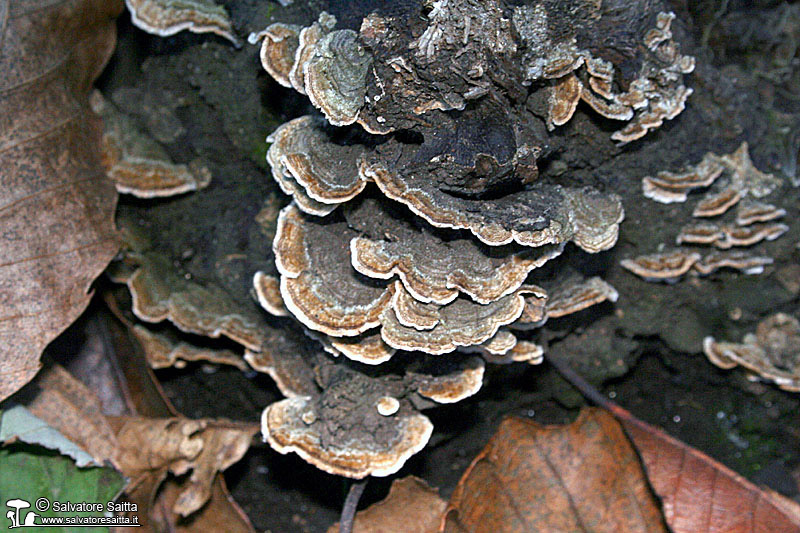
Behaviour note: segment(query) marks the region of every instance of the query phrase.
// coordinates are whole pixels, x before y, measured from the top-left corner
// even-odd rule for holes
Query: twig
[[[612,407],[617,405],[607,398],[598,390],[570,367],[561,359],[548,355],[547,360],[551,365],[555,367],[559,374],[571,384],[585,397],[593,403],[608,410],[612,411]]]
[[[359,500],[364,491],[367,484],[368,478],[362,480],[354,481],[351,485],[344,503],[340,518],[339,529],[339,533],[352,533],[353,523]]]
[[[649,426],[635,417],[628,411],[608,398],[576,372],[565,362],[557,357],[548,354],[547,360],[558,372],[561,376],[571,384],[587,399],[594,404],[607,410],[619,420],[631,423],[640,427]]]

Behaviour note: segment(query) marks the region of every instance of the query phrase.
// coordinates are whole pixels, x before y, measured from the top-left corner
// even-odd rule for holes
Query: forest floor
[[[693,41],[699,65],[695,93],[683,115],[645,140],[654,144],[619,151],[608,141],[564,151],[560,164],[550,163],[544,173],[578,168],[570,180],[589,182],[600,176],[613,176],[605,185],[622,196],[626,214],[617,248],[582,263],[584,272],[599,272],[620,291],[620,299],[547,326],[548,351],[567,360],[607,396],[643,420],[657,426],[759,484],[766,485],[794,499],[800,499],[800,395],[779,390],[770,384],[750,381],[742,370],[722,371],[710,363],[702,353],[702,338],[708,335],[736,342],[766,316],[779,310],[797,316],[800,299],[799,249],[800,194],[787,182],[780,200],[790,232],[763,249],[777,261],[759,277],[726,273],[670,285],[647,283],[618,267],[621,259],[654,250],[673,237],[687,216],[687,205],[659,205],[642,197],[639,179],[646,174],[698,161],[706,150],[729,152],[747,139],[758,168],[778,174],[787,167],[781,128],[800,117],[797,59],[792,51],[788,75],[757,76],[759,65],[774,63],[775,42],[783,38],[778,32],[800,34],[800,29],[785,26],[773,36],[747,34],[749,41],[725,42],[741,35],[747,8],[708,20],[699,7],[676,9]],[[218,134],[259,180],[271,181],[264,159],[266,135],[279,124],[308,110],[303,98],[274,84],[259,67],[256,47],[246,45],[241,51],[214,37],[185,35],[164,39],[143,34],[124,17],[119,22],[119,47],[99,86],[117,102],[150,86],[155,103],[172,108],[187,132],[203,137],[188,150],[179,140],[167,148],[177,161],[203,155],[216,177],[216,161],[230,156],[209,132],[209,124],[220,124]],[[398,473],[420,476],[447,498],[474,456],[480,451],[505,415],[520,415],[546,424],[572,421],[586,402],[546,361],[541,365],[488,366],[483,389],[468,400],[426,411],[436,429],[429,445]],[[231,492],[259,531],[322,531],[337,519],[349,482],[321,472],[292,454],[283,457],[265,445],[252,448],[243,460],[225,473]],[[186,369],[157,371],[170,402],[186,417],[220,417],[250,421],[258,420],[264,407],[282,397],[269,376],[191,363]],[[237,27],[256,32],[273,20],[300,20],[309,14],[300,9],[283,13],[273,2],[227,1]],[[579,112],[561,134],[567,140],[609,131],[610,126]],[[724,122],[714,127],[714,104],[729,112],[740,128],[704,137],[704,128],[727,127]],[[768,21],[788,8],[779,2],[759,2],[751,19]],[[383,498],[391,480],[375,478],[370,481],[361,506]],[[59,342],[80,344],[82,320]],[[122,198],[121,211],[136,212],[142,204]],[[724,88],[709,88],[716,75],[729,80]],[[127,110],[146,120],[143,109]]]

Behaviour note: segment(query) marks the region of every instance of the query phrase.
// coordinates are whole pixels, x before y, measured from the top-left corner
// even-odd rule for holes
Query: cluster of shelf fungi
[[[546,3],[508,8],[500,1],[482,2],[436,2],[428,12],[374,12],[365,17],[359,31],[336,28],[336,19],[325,12],[309,27],[277,23],[250,37],[252,43],[260,41],[262,66],[280,84],[305,94],[322,115],[307,115],[285,123],[270,135],[268,157],[274,179],[293,202],[280,213],[273,248],[279,276],[257,273],[253,282],[261,305],[272,314],[295,318],[331,355],[379,368],[401,360],[410,369],[402,386],[360,389],[359,417],[374,437],[361,441],[331,423],[344,415],[330,413],[328,376],[319,379],[325,390],[319,397],[295,396],[269,406],[263,414],[263,435],[278,452],[295,452],[323,470],[353,477],[391,474],[427,442],[433,427],[420,410],[432,404],[459,401],[480,389],[484,363],[541,362],[544,350],[532,340],[544,322],[617,297],[616,290],[597,276],[585,279],[565,268],[541,277],[537,271],[572,243],[584,253],[595,254],[615,246],[624,213],[619,196],[585,187],[568,187],[539,179],[536,162],[549,131],[568,122],[580,101],[623,126],[610,137],[621,143],[632,141],[680,114],[692,90],[683,84],[683,75],[693,71],[694,58],[682,55],[669,30],[674,16],[667,11],[636,19],[639,42],[636,72],[623,81],[614,63],[589,44],[606,21],[595,4],[580,3],[572,32],[553,32],[564,12]]]
[[[262,420],[264,438],[280,453],[294,452],[324,471],[353,478],[391,475],[426,445],[434,429],[423,410],[469,397],[481,388],[486,363],[540,363],[545,355],[535,338],[543,323],[618,297],[615,289],[599,277],[583,277],[568,264],[577,255],[602,253],[615,245],[624,213],[620,198],[610,192],[559,184],[556,177],[540,177],[536,160],[545,157],[550,133],[570,121],[579,103],[620,126],[608,136],[619,145],[635,141],[680,114],[693,91],[683,80],[694,68],[694,57],[682,54],[672,35],[673,14],[658,2],[632,2],[623,9],[608,8],[604,2],[539,2],[516,6],[500,0],[391,3],[364,15],[359,27],[338,28],[336,17],[324,11],[310,26],[276,23],[249,37],[250,44],[260,44],[261,65],[278,83],[305,95],[319,112],[288,121],[270,134],[267,158],[274,180],[292,202],[279,213],[272,247],[277,271],[253,271],[253,296],[275,319],[250,316],[222,291],[176,274],[162,258],[130,241],[125,261],[116,265],[111,277],[129,286],[135,315],[146,322],[170,321],[182,331],[234,340],[245,348],[245,364],[272,377],[286,398],[266,407]],[[755,274],[770,258],[733,248],[779,237],[787,228],[778,222],[785,212],[761,200],[777,187],[775,179],[752,166],[745,145],[731,155],[709,154],[696,166],[643,179],[644,196],[660,202],[683,202],[695,188],[712,188],[693,215],[723,221],[693,222],[682,229],[675,249],[624,260],[623,266],[644,279],[673,282],[690,272],[705,275],[725,266]],[[203,166],[169,167],[148,143],[123,138],[112,109],[97,97],[94,106],[106,119],[107,164],[121,191],[149,198],[204,188],[210,180]],[[705,340],[706,355],[719,366],[741,365],[767,376],[763,361],[794,349],[798,328],[791,317],[779,316],[740,344]],[[233,351],[208,352],[136,327],[153,366],[169,366],[180,360],[213,360],[245,367]],[[136,15],[136,2],[130,1],[135,23],[162,36],[184,28],[185,12],[149,10]],[[214,11],[192,13],[193,31],[212,31],[238,44],[229,21]],[[799,381],[771,368],[779,384],[793,391]],[[292,339],[282,334],[293,321],[310,339]],[[728,222],[723,214],[738,202],[736,218]],[[716,250],[704,254],[696,246],[713,246]]]

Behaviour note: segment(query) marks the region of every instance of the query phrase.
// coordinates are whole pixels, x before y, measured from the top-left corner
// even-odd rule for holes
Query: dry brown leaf
[[[151,530],[160,532],[165,531],[177,533],[201,533],[214,532],[237,533],[253,533],[253,528],[248,518],[240,509],[228,492],[222,476],[217,475],[211,487],[211,492],[208,503],[202,507],[199,511],[187,518],[182,518],[171,510],[184,489],[183,484],[180,480],[168,478],[160,488],[157,503],[151,511],[149,518]],[[135,533],[143,533],[138,528]]]
[[[800,533],[800,509],[796,503],[768,490],[763,490],[699,451],[671,437],[660,430],[636,419],[627,413],[622,422],[640,454],[652,487],[662,500],[665,518],[673,533]]]
[[[658,505],[651,491],[635,450],[612,415],[599,409],[585,409],[574,423],[564,426],[543,426],[529,420],[513,417],[505,419],[487,445],[465,472],[453,495],[441,527],[445,532],[515,532],[546,531],[649,532],[666,531]]]
[[[412,475],[404,478],[394,480],[386,498],[357,513],[353,525],[352,533],[435,533],[438,529],[442,515],[448,503],[441,498],[436,490],[430,487],[422,480]],[[328,533],[336,533],[340,530],[338,522],[328,529]]]
[[[228,492],[223,475],[217,472],[208,502],[192,515],[185,518],[175,514],[173,509],[179,496],[191,481],[187,476],[182,478],[168,477],[158,490],[154,501],[148,498],[152,495],[140,489],[137,515],[143,527],[136,529],[137,533],[169,531],[184,533],[203,533],[223,530],[228,533],[255,533],[250,521]],[[106,302],[120,321],[110,320],[106,321],[110,338],[114,347],[110,355],[116,359],[116,365],[122,372],[130,398],[129,403],[138,414],[156,418],[178,413],[165,396],[140,350],[136,349],[128,332],[133,324],[125,321],[124,316],[116,307],[115,301],[107,294]],[[110,528],[113,533],[129,532],[129,528]]]
[[[127,499],[139,506],[136,515],[142,527],[136,529],[138,533],[177,531],[188,533],[203,533],[211,531],[226,531],[232,533],[253,533],[253,527],[228,493],[221,471],[238,460],[249,446],[258,426],[203,420],[195,421],[180,417],[162,418],[176,412],[163,397],[142,357],[133,357],[135,351],[120,328],[109,328],[110,336],[120,353],[108,348],[106,356],[117,359],[116,366],[125,378],[124,388],[128,389],[133,401],[120,399],[141,413],[160,418],[122,417],[108,417],[103,414],[101,404],[94,392],[59,365],[48,362],[43,372],[14,398],[33,413],[88,452],[100,463],[109,461],[132,481],[126,489]],[[187,517],[176,514],[176,510],[185,510],[194,506],[201,508]],[[185,472],[192,468],[191,474],[178,477],[170,476],[170,472]],[[158,428],[174,428],[159,434]],[[127,528],[111,528],[127,532]],[[78,367],[82,361],[73,361]],[[99,385],[111,389],[109,384]]]
[[[17,399],[26,406],[29,411],[55,429],[92,456],[98,464],[104,464],[107,460],[116,466],[117,444],[115,433],[103,414],[101,405],[94,393],[59,365],[48,362],[43,370],[29,387],[22,391]]]
[[[173,513],[186,517],[199,509],[210,499],[212,486],[217,474],[236,462],[244,455],[258,429],[258,425],[229,423],[210,420],[192,420],[178,417],[163,419],[155,419],[135,417],[108,418],[112,425],[116,427],[116,434],[119,445],[117,459],[118,468],[131,480],[126,491],[131,500],[146,503],[145,509],[150,509],[156,497],[157,490],[170,473],[179,476],[191,472],[171,508]]]
[[[40,367],[39,357],[44,347],[79,315],[89,302],[88,287],[105,267],[117,249],[113,218],[117,194],[101,168],[99,154],[101,129],[98,120],[88,109],[88,89],[112,52],[116,38],[114,20],[121,10],[123,2],[112,0],[36,0],[25,2],[0,2],[0,211],[0,374],[0,401],[31,380]]]

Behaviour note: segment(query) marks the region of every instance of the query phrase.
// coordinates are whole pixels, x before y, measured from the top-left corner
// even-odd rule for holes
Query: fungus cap
[[[424,448],[431,436],[433,427],[427,417],[418,413],[406,414],[399,412],[391,416],[377,415],[392,423],[397,432],[397,438],[389,443],[349,441],[324,444],[321,439],[320,426],[325,422],[316,415],[310,424],[303,420],[303,415],[314,407],[311,397],[294,397],[277,402],[267,407],[262,416],[262,431],[264,438],[274,450],[282,454],[293,452],[323,471],[336,475],[358,479],[371,475],[378,477],[388,476],[398,471],[409,458]]]
[[[689,271],[695,263],[699,262],[701,254],[680,249],[670,251],[639,256],[634,259],[625,259],[620,262],[621,266],[638,276],[648,281],[674,281]]]
[[[194,33],[203,33],[210,32],[230,40],[237,48],[241,44],[234,32],[229,18],[224,8],[216,4],[211,0],[126,0],[126,5],[131,14],[131,19],[136,26],[149,33],[161,36],[169,36],[184,30],[188,30]]]

